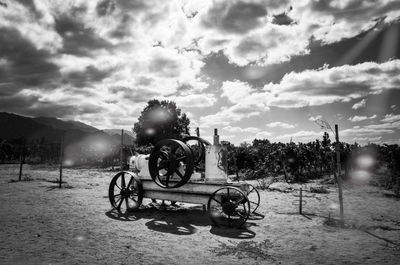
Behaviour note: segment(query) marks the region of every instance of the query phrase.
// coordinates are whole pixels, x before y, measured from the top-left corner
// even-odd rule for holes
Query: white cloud
[[[213,106],[217,100],[214,94],[191,94],[191,95],[172,97],[168,99],[175,101],[179,107],[194,108],[198,108],[203,107],[201,108]]]
[[[389,122],[378,124],[373,124],[365,125],[364,128],[377,129],[399,129],[400,127],[400,118],[399,120],[391,122]]]
[[[400,79],[400,60],[393,60],[381,64],[370,62],[354,65],[346,65],[338,67],[329,68],[325,67],[317,70],[308,70],[298,73],[292,72],[285,75],[279,83],[270,83],[264,86],[262,90],[251,89],[248,84],[239,81],[225,82],[222,88],[222,95],[226,97],[232,102],[241,106],[252,105],[254,111],[261,112],[268,110],[272,106],[286,108],[298,108],[308,106],[317,106],[337,102],[346,102],[352,99],[362,98],[370,94],[378,94],[385,90],[394,89],[399,89]],[[318,117],[311,117],[309,119],[315,121]]]
[[[288,129],[297,127],[295,125],[282,122],[272,122],[265,125],[270,128],[283,128]]]
[[[382,136],[377,136],[379,137],[355,137],[351,139],[351,141],[358,142],[380,142],[382,138]]]
[[[385,119],[380,120],[384,122],[390,122],[388,123],[393,122],[400,121],[400,114],[396,115],[392,114],[386,114],[384,118]]]
[[[223,128],[226,131],[233,133],[250,133],[254,134],[260,132],[261,130],[261,129],[254,127],[249,127],[245,128],[237,127],[227,126]]]
[[[291,140],[294,142],[306,142],[313,141],[318,138],[322,138],[323,132],[317,131],[307,131],[303,130],[298,132],[294,133],[285,134],[271,137],[272,142],[273,141],[280,142],[288,142]]]
[[[315,122],[315,121],[323,119],[323,116],[321,115],[314,116],[316,117],[310,115],[308,120],[313,121],[311,122]]]
[[[347,137],[347,138],[356,136],[358,137],[362,136],[377,137],[381,136],[385,134],[390,134],[394,133],[394,130],[390,129],[380,128],[357,127],[353,127],[353,128],[343,130],[339,132],[342,137]]]
[[[353,107],[351,108],[356,110],[362,108],[366,106],[366,99],[362,99],[362,100],[356,103],[352,106]]]
[[[232,124],[232,123],[240,121],[245,118],[248,118],[259,115],[263,106],[255,105],[248,103],[239,103],[229,107],[222,107],[218,113],[200,117],[200,125],[205,127],[222,126],[227,126]]]
[[[308,106],[315,106],[338,102],[346,102],[352,99],[362,98],[370,94],[378,94],[385,90],[392,89],[399,89],[400,79],[400,60],[393,60],[381,64],[369,62],[355,65],[346,65],[338,67],[329,68],[325,67],[321,69],[313,70],[307,70],[298,73],[292,72],[285,75],[279,83],[272,83],[266,84],[262,90],[253,90],[246,96],[241,98],[242,101],[248,101],[261,103],[269,107],[273,106],[284,108],[296,108]]]
[[[249,96],[249,94],[251,94],[252,89],[248,83],[236,80],[234,81],[227,81],[223,82],[221,89],[222,91],[221,97],[226,97],[230,100],[229,101],[233,103],[237,103],[241,101],[245,98]]]
[[[268,105],[286,108],[292,108],[308,106],[314,106],[360,98],[370,94],[377,94],[388,89],[399,89],[400,79],[398,73],[400,73],[400,60],[393,60],[381,64],[369,62],[355,65],[346,65],[338,67],[328,68],[324,68],[316,70],[308,70],[298,73],[293,72],[285,75],[279,84],[275,84],[271,83],[264,86],[264,93],[260,96],[269,100]]]
[[[377,117],[376,115],[373,115],[369,117],[367,116],[356,116],[358,115],[351,117],[347,120],[350,120],[352,122],[357,122],[367,120],[373,119]]]

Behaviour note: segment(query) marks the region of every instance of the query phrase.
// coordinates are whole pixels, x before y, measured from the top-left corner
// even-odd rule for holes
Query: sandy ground
[[[383,191],[373,186],[348,184],[344,191],[346,228],[340,228],[326,224],[329,216],[338,218],[337,193],[335,186],[328,186],[329,194],[306,193],[305,215],[298,215],[298,206],[295,205],[297,190],[286,193],[275,191],[261,191],[261,205],[257,215],[252,216],[244,229],[230,229],[214,227],[200,206],[178,203],[177,207],[148,206],[128,217],[119,216],[111,211],[107,195],[109,182],[115,173],[92,169],[64,169],[64,188],[58,189],[55,181],[58,176],[57,168],[51,168],[24,166],[24,177],[30,177],[33,181],[9,182],[18,178],[18,165],[0,165],[0,264],[400,264],[400,201],[383,195]],[[307,190],[312,183],[302,187]]]

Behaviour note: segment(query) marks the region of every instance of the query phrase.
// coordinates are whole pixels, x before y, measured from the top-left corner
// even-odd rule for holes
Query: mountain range
[[[60,143],[62,135],[66,145],[94,139],[110,145],[121,144],[121,130],[115,129],[100,130],[94,127],[78,121],[63,120],[51,117],[27,117],[5,112],[0,112],[0,139],[9,140],[24,138],[29,142],[37,142]],[[134,140],[133,133],[124,131],[124,136],[123,143],[129,145],[133,144]]]

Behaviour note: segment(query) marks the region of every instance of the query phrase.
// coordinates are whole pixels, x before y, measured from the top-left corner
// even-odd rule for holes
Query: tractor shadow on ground
[[[138,218],[137,213],[138,212],[133,212],[121,213],[119,212],[115,209],[111,209],[105,213],[106,216],[112,219],[120,221],[136,221],[140,219],[142,218]]]
[[[221,227],[213,225],[212,226],[210,230],[210,234],[211,233],[218,236],[230,238],[235,239],[248,239],[253,238],[257,235],[256,234],[255,232],[250,230],[249,228],[253,226],[258,226],[253,223],[251,223],[247,222],[246,224],[239,228]]]
[[[114,209],[108,211],[104,214],[109,218],[121,221],[128,221],[149,220],[144,224],[149,230],[178,235],[190,235],[196,233],[198,229],[197,227],[202,227],[211,226],[210,233],[215,235],[237,239],[246,239],[253,238],[256,234],[248,228],[257,224],[247,222],[242,228],[232,228],[218,227],[213,225],[206,211],[203,210],[201,206],[197,207],[193,207],[165,206],[159,206],[147,206],[140,210],[123,214]]]

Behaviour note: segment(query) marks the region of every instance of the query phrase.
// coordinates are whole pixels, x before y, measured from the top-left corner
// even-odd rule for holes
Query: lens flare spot
[[[365,154],[358,157],[357,156],[356,162],[357,166],[362,169],[369,169],[375,165],[375,160],[372,156]]]
[[[106,149],[106,144],[103,142],[98,141],[93,144],[94,149],[98,151],[102,151]]]
[[[64,160],[63,164],[66,166],[73,166],[74,162],[70,159],[65,159],[67,160]]]
[[[153,128],[149,128],[145,130],[145,134],[150,135],[154,135],[155,134],[155,130]]]
[[[339,205],[336,203],[332,203],[327,207],[330,209],[334,210],[339,209]]]

